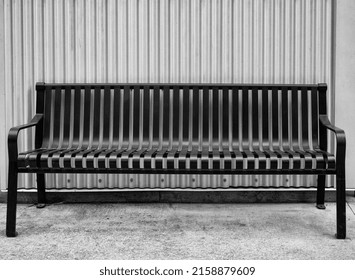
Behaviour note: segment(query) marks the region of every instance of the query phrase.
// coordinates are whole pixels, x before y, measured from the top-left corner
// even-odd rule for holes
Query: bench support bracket
[[[15,162],[10,162],[9,164],[8,185],[8,198],[7,205],[8,203],[7,212],[6,233],[7,237],[15,237],[17,236],[16,227],[16,221],[17,199],[17,184],[18,174]]]
[[[37,173],[37,188],[38,202],[36,207],[39,208],[43,208],[46,206],[45,185],[45,174],[39,173]]]
[[[317,190],[317,197],[316,206],[317,208],[322,210],[326,209],[325,204],[324,206],[325,198],[325,182],[326,176],[324,175],[318,175]]]
[[[336,237],[339,239],[345,239],[346,237],[346,200],[345,195],[346,197],[345,186],[345,176],[337,175],[336,184],[336,201],[337,199],[336,206],[337,210],[336,211],[337,218],[336,216],[337,224],[337,232]]]

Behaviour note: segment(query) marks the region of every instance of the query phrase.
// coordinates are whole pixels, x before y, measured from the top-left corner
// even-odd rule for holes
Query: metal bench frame
[[[37,92],[36,113],[32,120],[27,124],[11,128],[8,137],[9,167],[6,234],[9,238],[17,235],[16,226],[17,186],[18,173],[36,173],[37,177],[38,205],[42,207],[46,204],[45,191],[45,173],[127,173],[138,174],[142,173],[149,174],[277,174],[313,174],[318,175],[316,204],[319,209],[324,209],[325,183],[326,175],[336,174],[336,237],[343,240],[346,236],[346,213],[345,190],[345,136],[344,131],[332,125],[327,116],[326,96],[327,84],[309,85],[283,85],[225,84],[51,84],[37,83],[36,88]],[[244,125],[241,129],[245,136],[237,136],[242,138],[242,147],[239,152],[243,157],[241,162],[247,161],[246,167],[232,168],[229,162],[227,169],[220,165],[220,158],[216,149],[201,151],[201,147],[197,148],[192,140],[189,144],[190,148],[186,148],[182,151],[171,142],[170,148],[180,152],[178,166],[170,165],[163,167],[163,163],[158,161],[155,167],[143,168],[136,164],[131,167],[126,166],[121,168],[117,168],[101,161],[97,167],[89,160],[89,166],[83,167],[82,158],[89,154],[91,147],[85,147],[87,152],[84,156],[78,149],[72,148],[79,155],[77,159],[73,153],[69,155],[70,162],[74,159],[78,166],[72,167],[71,164],[61,167],[50,168],[45,165],[50,153],[37,165],[24,165],[25,160],[19,160],[18,143],[18,135],[20,131],[35,126],[35,149],[40,149],[47,145],[44,134],[48,133],[51,123],[48,119],[49,112],[54,106],[49,104],[48,94],[59,95],[62,91],[69,95],[73,90],[78,97],[81,90],[87,94],[93,90],[96,99],[100,103],[98,95],[103,91],[107,98],[109,90],[122,90],[126,95],[133,91],[141,91],[145,94],[153,91],[155,95],[161,92],[166,93],[172,91],[173,95],[171,103],[166,97],[164,103],[167,108],[173,103],[173,114],[179,114],[178,110],[174,107],[179,101],[178,95],[181,90],[183,94],[203,92],[207,101],[208,91],[213,93],[212,107],[205,102],[202,109],[214,112],[212,119],[212,128],[207,128],[207,121],[202,124],[209,131],[213,129],[212,135],[214,135],[212,140],[216,142],[218,130],[224,133],[222,137],[230,137],[227,132],[227,121],[223,122],[224,128],[219,130],[216,115],[227,118],[230,113],[227,108],[228,100],[227,96],[229,91],[233,94],[243,94],[242,108],[247,108],[250,102],[249,95],[257,96],[257,92],[262,92],[262,112],[259,112],[259,99],[253,99],[251,107],[254,114],[262,114],[263,121],[261,127],[266,145],[278,146],[275,141],[270,145],[269,138],[269,110],[274,121],[272,123],[274,140],[280,135],[286,139],[290,139],[288,133],[290,124],[286,123],[289,97],[282,97],[287,95],[291,96],[293,103],[290,116],[299,110],[296,104],[302,97],[301,104],[303,129],[301,133],[307,136],[308,132],[307,118],[307,109],[302,108],[308,106],[307,92],[311,92],[312,117],[311,115],[313,144],[318,151],[296,151],[292,148],[293,142],[287,151],[282,147],[277,151],[266,152],[259,149],[259,144],[250,143],[248,127]],[[143,133],[147,136],[153,134],[153,138],[167,139],[171,136],[169,131],[168,121],[164,123],[161,133],[158,128],[151,132],[147,126],[143,132],[139,132],[139,119],[135,118],[131,124],[133,131],[133,142],[137,143],[139,133]],[[192,116],[194,125],[200,126],[197,113],[199,107],[195,102],[192,106],[185,97],[183,117],[184,127],[186,127]],[[330,158],[331,154],[326,152],[328,148],[327,135],[328,130],[334,133],[336,137],[336,153],[334,165],[331,164]],[[185,128],[184,132],[179,132],[175,125],[172,132],[176,137],[188,137],[188,133],[193,133],[192,139],[199,133],[195,127],[193,132]],[[198,162],[204,156],[210,157],[212,161],[216,155],[216,164],[207,165],[197,168]],[[156,102],[151,108],[154,122],[159,122],[160,103]],[[278,96],[281,96],[282,108],[287,112],[282,112],[284,119],[280,128],[278,122],[279,115],[277,112],[279,104]],[[85,102],[84,106],[85,110],[84,123],[88,123],[90,114],[98,114],[99,110],[96,105],[95,112],[88,112],[90,107]],[[296,135],[292,135],[297,138],[299,127],[297,112],[292,118],[292,129]],[[259,132],[259,121],[253,121],[252,125],[253,135],[256,140]],[[100,127],[97,120],[93,129],[93,136],[98,142]],[[107,160],[106,156],[116,152],[114,148],[109,149],[106,142],[106,153],[103,160]],[[241,117],[244,122],[248,120],[248,109],[243,109]],[[194,154],[196,160],[191,159],[191,167],[185,165],[186,158]],[[232,108],[238,108],[240,99],[233,97]],[[224,108],[218,110],[218,95],[223,99]],[[61,148],[58,143],[52,144],[51,150],[57,152]],[[238,159],[233,150],[238,148],[239,143],[227,152]],[[195,106],[194,115],[189,115],[187,107]],[[104,110],[110,110],[109,99],[105,100]],[[273,98],[271,108],[267,97],[263,97],[266,93]],[[129,125],[127,121],[122,129],[128,133]],[[65,112],[67,121],[71,111],[67,107]],[[42,155],[35,154],[35,164]],[[108,128],[106,128],[104,139],[108,139]],[[125,107],[123,114],[128,114],[130,109]],[[133,106],[135,110],[140,106],[137,101]],[[101,150],[92,156],[92,159],[105,150]],[[316,166],[310,167],[312,160],[317,162]],[[133,156],[134,152],[124,155],[128,158]],[[295,162],[294,169],[290,167],[290,161]],[[98,150],[97,146],[91,149],[93,153]],[[299,164],[303,160],[308,168]],[[61,108],[54,108],[55,112],[60,112]],[[306,139],[303,139],[305,146],[309,145]],[[258,157],[259,164],[258,169],[255,163]],[[317,153],[321,154],[325,157],[320,159]],[[160,145],[160,151],[164,151],[161,146],[165,144],[154,144]],[[233,113],[235,118],[238,118],[238,113]],[[61,155],[65,156],[68,147]],[[296,98],[296,93],[303,96]],[[282,168],[277,164],[282,161]],[[84,132],[83,138],[88,137]],[[270,161],[267,169],[265,165]],[[145,118],[150,115],[146,112]],[[213,142],[211,145],[220,145]],[[190,152],[193,147],[196,151]],[[160,153],[158,148],[155,154]],[[56,132],[59,136],[58,126]],[[58,125],[55,120],[53,125]],[[68,135],[68,131],[63,133]],[[204,139],[208,136],[204,134]],[[40,166],[44,162],[44,166]]]

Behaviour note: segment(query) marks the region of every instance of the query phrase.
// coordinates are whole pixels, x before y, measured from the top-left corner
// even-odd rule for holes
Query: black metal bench
[[[317,197],[317,208],[324,208],[325,179],[327,174],[336,174],[337,238],[346,238],[345,197],[345,136],[344,131],[332,125],[328,119],[326,109],[326,84],[313,85],[199,84],[51,84],[37,83],[36,114],[29,124],[10,129],[8,141],[9,162],[7,224],[6,233],[9,237],[16,236],[17,173],[37,173],[38,204],[45,204],[45,173],[136,173],[186,174],[318,174]],[[18,153],[17,142],[19,130],[35,126],[35,150]],[[327,152],[327,130],[333,131],[337,137],[336,156]]]

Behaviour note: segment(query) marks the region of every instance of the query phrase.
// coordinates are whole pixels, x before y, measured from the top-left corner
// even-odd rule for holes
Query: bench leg
[[[38,199],[37,208],[44,208],[46,204],[46,200],[45,185],[45,174],[41,173],[37,173],[37,191]]]
[[[316,207],[319,209],[324,209],[326,208],[324,204],[325,198],[325,183],[326,175],[318,175],[317,190],[317,196]]]
[[[8,185],[8,190],[7,211],[6,232],[7,237],[14,237],[17,235],[16,228],[16,219],[17,197],[17,186],[18,172],[17,172],[15,164],[11,163],[9,163]]]
[[[337,230],[336,237],[339,239],[345,239],[346,237],[346,198],[345,179],[345,175],[336,174],[336,210]]]

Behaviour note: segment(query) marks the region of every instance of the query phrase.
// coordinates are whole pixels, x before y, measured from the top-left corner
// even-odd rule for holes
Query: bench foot
[[[338,239],[345,239],[346,237],[345,231],[344,233],[338,234],[340,233],[335,234],[335,237]]]
[[[18,233],[17,231],[13,232],[8,232],[7,230],[6,235],[8,237],[15,237],[19,234]]]
[[[322,210],[326,209],[326,206],[323,204],[317,204],[316,206],[317,208]]]
[[[44,203],[38,203],[36,206],[37,209],[40,209],[45,207],[47,205]]]

